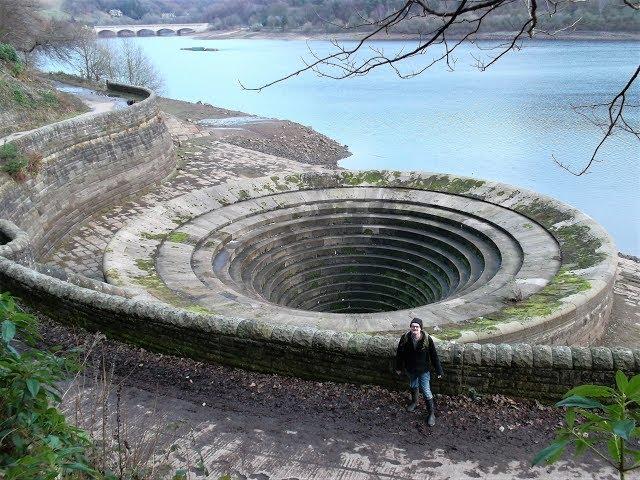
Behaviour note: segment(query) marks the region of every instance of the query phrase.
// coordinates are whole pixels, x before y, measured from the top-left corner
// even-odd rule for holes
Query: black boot
[[[412,412],[416,410],[418,398],[418,389],[411,389],[411,402],[406,408],[407,412]]]
[[[431,427],[435,425],[435,411],[433,398],[429,399],[426,399],[427,407],[427,411],[428,415],[427,420],[427,424]]]

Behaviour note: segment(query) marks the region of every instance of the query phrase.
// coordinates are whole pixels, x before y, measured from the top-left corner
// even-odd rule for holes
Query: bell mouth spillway
[[[444,192],[439,184],[425,174],[390,172],[369,172],[361,179],[351,172],[278,176],[236,182],[192,192],[152,208],[137,217],[114,236],[105,253],[104,266],[107,281],[131,289],[138,298],[154,299],[195,312],[344,331],[389,332],[405,329],[409,319],[418,316],[430,327],[445,328],[493,313],[546,287],[561,267],[559,243],[544,227],[513,209],[481,199],[478,195],[464,195],[464,190],[490,188],[507,202],[514,191],[500,184],[452,176]]]
[[[372,313],[412,309],[461,295],[485,284],[500,271],[516,274],[522,263],[522,251],[514,238],[489,221],[477,218],[475,227],[466,223],[471,217],[451,208],[395,199],[391,190],[387,191],[387,199],[338,199],[340,193],[347,197],[355,193],[347,189],[335,193],[335,198],[296,203],[297,199],[286,207],[250,216],[224,227],[232,240],[223,243],[213,258],[213,273],[228,286],[247,295],[289,308],[330,313]],[[501,250],[510,250],[509,262],[503,266]]]

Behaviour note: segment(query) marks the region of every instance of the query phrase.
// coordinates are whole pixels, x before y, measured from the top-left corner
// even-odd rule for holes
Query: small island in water
[[[199,51],[197,52],[204,51],[208,52],[211,51],[218,51],[220,50],[216,48],[202,47],[182,47],[181,50],[194,51]]]

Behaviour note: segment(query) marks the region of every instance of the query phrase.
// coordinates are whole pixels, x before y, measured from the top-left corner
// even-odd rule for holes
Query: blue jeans
[[[417,373],[417,374],[408,373],[410,381],[410,389],[420,389],[426,399],[430,399],[434,397],[433,396],[430,387],[430,373],[431,372],[427,371],[421,374]]]

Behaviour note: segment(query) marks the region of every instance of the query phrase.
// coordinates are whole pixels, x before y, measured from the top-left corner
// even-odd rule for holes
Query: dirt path
[[[101,370],[99,366],[103,361],[114,374],[109,399],[99,404],[112,413],[119,396],[121,416],[129,418],[127,443],[141,448],[150,437],[156,438],[159,462],[188,470],[190,479],[216,479],[227,472],[234,479],[345,479],[514,479],[611,479],[616,478],[594,458],[559,463],[551,467],[530,467],[530,459],[550,441],[562,415],[557,409],[528,400],[514,400],[502,396],[470,397],[437,396],[438,422],[432,430],[425,425],[423,403],[416,414],[404,411],[407,398],[406,392],[393,392],[377,387],[318,382],[251,372],[155,354],[110,341],[104,341],[89,359],[88,377]],[[45,324],[47,341],[68,346],[90,340],[89,336],[52,324]],[[102,387],[86,385],[72,390],[65,400],[72,409],[81,403],[85,412],[100,411],[91,404]],[[159,467],[153,478],[163,478]]]

